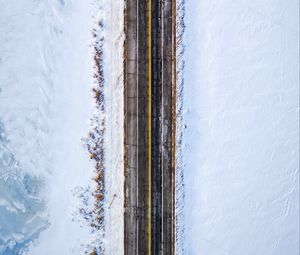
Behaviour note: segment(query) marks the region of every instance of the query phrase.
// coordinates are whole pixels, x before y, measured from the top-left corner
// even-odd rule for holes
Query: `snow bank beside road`
[[[185,180],[185,254],[234,255],[262,254],[266,255],[299,254],[299,82],[299,1],[241,1],[231,0],[195,1],[187,0],[185,8],[186,33],[184,37],[185,51],[184,98],[184,121],[187,126],[183,136],[183,152]]]
[[[124,254],[124,72],[123,64],[124,62],[124,0],[103,0],[104,26],[105,39],[104,42],[104,67],[105,85],[106,125],[105,144],[106,182],[107,189],[106,192],[107,207],[106,220],[106,228],[105,232],[106,238],[106,243],[105,248],[107,254]]]

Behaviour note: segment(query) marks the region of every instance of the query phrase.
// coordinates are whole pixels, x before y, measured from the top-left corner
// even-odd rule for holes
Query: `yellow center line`
[[[152,104],[151,106],[152,99],[151,101],[152,95],[152,56],[151,52],[152,48],[152,0],[148,0],[148,34],[149,32],[148,39],[148,92],[149,90],[148,97],[148,255],[151,255],[151,247],[152,227],[152,223],[151,225],[152,219],[152,184],[151,186],[152,180],[152,146],[151,142],[152,132]]]

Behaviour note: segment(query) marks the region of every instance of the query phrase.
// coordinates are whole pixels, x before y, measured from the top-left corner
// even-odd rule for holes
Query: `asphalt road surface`
[[[125,191],[125,237],[124,242],[126,255],[174,254],[175,227],[174,216],[174,180],[175,176],[174,157],[175,116],[174,115],[176,82],[174,69],[175,63],[174,59],[175,53],[174,36],[175,22],[175,0],[127,0],[125,12],[125,85]]]

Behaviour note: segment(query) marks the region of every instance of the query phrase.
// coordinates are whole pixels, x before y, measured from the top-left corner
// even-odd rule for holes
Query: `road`
[[[174,134],[175,126],[174,119],[175,96],[174,61],[173,57],[175,49],[174,42],[174,31],[175,25],[174,0],[127,0],[125,12],[125,32],[126,36],[125,45],[125,124],[125,191],[125,212],[124,216],[125,228],[125,236],[124,240],[125,254],[129,255],[140,254],[174,254],[174,193],[174,171]]]

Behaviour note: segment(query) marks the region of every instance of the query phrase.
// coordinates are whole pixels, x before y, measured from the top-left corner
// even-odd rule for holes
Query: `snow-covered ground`
[[[116,102],[122,102],[123,92],[122,82],[123,78],[123,1],[89,0],[68,1],[64,0],[49,0],[41,1],[33,0],[19,1],[15,0],[7,1],[0,0],[1,7],[0,12],[0,151],[0,254],[65,254],[83,254],[87,247],[97,239],[97,233],[91,231],[90,224],[84,220],[78,209],[82,208],[81,191],[90,186],[91,192],[84,195],[91,195],[95,186],[94,162],[90,159],[83,140],[91,129],[91,118],[98,113],[95,106],[92,89],[95,85],[94,73],[95,69],[92,31],[98,24],[99,14],[104,22],[103,37],[107,53],[104,57],[106,84],[106,125],[105,142],[109,149],[105,154],[105,164],[109,170],[107,178],[108,193],[105,200],[107,239],[103,243],[114,244],[108,246],[113,250],[108,254],[121,254],[123,247],[122,215],[123,211],[123,127],[123,114],[122,107],[113,107]],[[112,15],[118,15],[118,20]]]
[[[49,105],[50,113],[48,120],[49,132],[46,137],[49,139],[47,152],[50,156],[49,169],[51,173],[48,179],[47,200],[50,227],[41,233],[40,237],[31,247],[30,254],[75,254],[83,253],[81,246],[89,241],[89,228],[84,224],[80,225],[77,218],[73,217],[77,209],[77,202],[74,193],[77,186],[87,186],[91,180],[92,172],[92,167],[85,149],[83,148],[81,140],[87,133],[89,129],[89,119],[92,114],[92,102],[91,98],[92,76],[93,75],[90,49],[92,21],[91,2],[81,1],[67,1],[63,4],[51,1],[44,11],[48,20],[45,25],[50,37],[40,46],[49,53],[45,64],[51,69],[48,77],[52,80],[53,91],[44,93],[52,98]]]
[[[270,255],[299,255],[299,61],[299,1],[255,0],[248,1],[232,0],[185,0],[185,22],[186,28],[184,36],[185,51],[184,55],[185,65],[184,73],[183,120],[187,127],[183,132],[183,155],[185,192],[184,223],[185,233],[184,254],[197,255],[248,255],[259,254]]]
[[[1,196],[1,208],[6,212],[1,214],[1,219],[6,225],[1,224],[1,240],[7,240],[1,244],[2,254],[12,254],[3,250],[10,245],[13,254],[18,254],[24,248],[24,244],[40,234],[39,239],[30,247],[30,254],[70,254],[72,250],[80,251],[80,245],[87,243],[89,228],[80,226],[78,219],[73,219],[77,209],[74,193],[76,186],[86,186],[91,180],[92,168],[85,148],[83,148],[81,139],[86,135],[89,129],[89,121],[93,108],[91,90],[93,73],[90,48],[92,20],[92,5],[83,1],[32,1],[12,1],[1,4],[1,73],[0,116],[7,142],[5,146],[13,161],[8,163],[1,171],[2,192],[9,187],[10,191],[6,197]],[[27,186],[32,187],[32,182],[36,182],[36,189],[33,194],[27,190]],[[10,174],[13,184],[9,184],[5,176]],[[14,205],[15,209],[10,209],[7,204]],[[11,228],[15,218],[17,222]],[[19,192],[24,199],[18,197]],[[13,192],[18,192],[15,198]],[[46,231],[40,232],[47,227]]]
[[[104,26],[104,32],[105,36],[104,49],[104,64],[106,85],[105,94],[106,108],[105,112],[106,116],[106,126],[105,159],[107,172],[106,173],[106,184],[107,188],[106,192],[107,206],[107,219],[105,232],[106,236],[106,242],[105,249],[107,254],[117,255],[124,254],[124,88],[123,59],[124,53],[123,49],[124,43],[124,0],[103,0]]]

